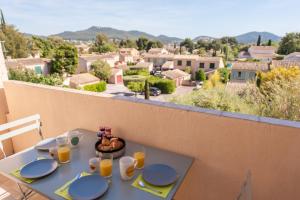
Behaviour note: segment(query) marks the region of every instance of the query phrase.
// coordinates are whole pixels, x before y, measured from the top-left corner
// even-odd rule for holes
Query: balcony
[[[144,100],[126,97],[105,96],[95,93],[14,81],[5,81],[4,89],[0,89],[0,123],[12,120],[37,113],[41,114],[42,128],[45,137],[54,137],[68,130],[79,128],[97,131],[99,125],[106,125],[112,127],[114,134],[127,139],[148,145],[191,156],[195,159],[192,167],[176,195],[175,199],[218,199],[231,200],[236,199],[239,192],[247,171],[251,169],[253,199],[258,200],[275,199],[300,199],[300,192],[298,188],[300,184],[300,123],[274,119],[218,111]],[[39,141],[39,137],[32,132],[24,135],[16,137],[5,143],[6,150],[11,153],[21,151],[26,148],[32,146]]]

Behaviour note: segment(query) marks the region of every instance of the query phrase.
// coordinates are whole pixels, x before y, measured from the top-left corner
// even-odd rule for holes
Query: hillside
[[[193,41],[196,42],[199,40],[210,41],[215,40],[213,39],[217,39],[216,38],[209,36],[199,36],[195,38],[194,37]]]
[[[94,40],[97,34],[102,33],[106,34],[109,38],[120,39],[130,39],[135,40],[140,37],[145,37],[151,40],[158,40],[166,44],[174,43],[178,43],[184,40],[176,37],[171,37],[164,35],[155,36],[151,34],[145,32],[134,30],[130,31],[126,31],[112,28],[108,27],[103,27],[93,26],[87,29],[78,31],[67,31],[53,35],[58,36],[70,40],[83,40],[87,41],[90,40]],[[246,43],[244,44],[252,43],[256,43],[258,36],[261,35],[262,37],[262,42],[266,42],[270,39],[276,42],[280,41],[281,37],[269,32],[258,32],[252,31],[254,32],[250,32],[236,36],[239,43]],[[210,41],[218,38],[216,38],[209,36],[199,36],[193,39],[194,43],[199,40],[203,40]]]
[[[61,37],[65,39],[74,40],[94,40],[97,34],[102,33],[106,34],[109,38],[120,39],[132,39],[134,40],[142,36],[147,38],[151,40],[158,40],[164,43],[171,43],[181,41],[181,39],[179,38],[174,37],[170,37],[163,35],[161,35],[157,37],[153,35],[143,32],[134,30],[132,31],[125,31],[112,28],[108,27],[101,27],[93,26],[89,28],[84,30],[77,31],[71,32],[73,31],[67,31],[54,35]]]
[[[261,35],[262,39],[262,42],[265,42],[271,39],[272,41],[276,41],[276,42],[280,41],[281,37],[276,35],[272,33],[266,32],[250,32],[236,36],[236,38],[239,43],[246,43],[244,44],[251,43],[256,43],[259,35]]]

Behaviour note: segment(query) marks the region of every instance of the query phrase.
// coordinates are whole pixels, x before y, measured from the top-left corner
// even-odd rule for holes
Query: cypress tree
[[[258,38],[257,42],[257,46],[260,46],[261,44],[261,35],[259,35]]]
[[[268,46],[272,46],[272,41],[271,38],[268,42]]]
[[[144,85],[145,89],[145,93],[144,91],[145,97],[146,98],[144,99],[149,100],[150,93],[149,88],[149,83],[147,79],[145,81],[145,87]]]

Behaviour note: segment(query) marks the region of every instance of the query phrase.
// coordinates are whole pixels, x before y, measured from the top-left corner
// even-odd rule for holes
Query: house
[[[178,69],[174,69],[174,70],[163,71],[162,74],[163,75],[168,79],[173,80],[175,81],[176,87],[181,86],[183,82],[184,81],[186,80],[190,80],[191,79],[191,75],[183,71]]]
[[[174,61],[174,68],[177,69],[184,70],[188,67],[192,68],[191,69],[192,77],[195,77],[196,72],[200,69],[204,69],[202,70],[208,75],[212,74],[216,69],[223,68],[225,66],[222,58],[220,57],[201,57],[197,55],[176,55]]]
[[[270,70],[270,66],[268,63],[264,62],[236,62],[232,63],[232,68],[231,73],[230,82],[245,82],[253,80],[255,80],[257,72],[260,71],[265,72],[269,70]]]
[[[123,82],[123,70],[118,68],[112,68],[111,71],[112,72],[111,76],[108,81],[109,83],[114,84],[122,84]]]
[[[199,56],[197,55],[175,55],[174,58],[174,68],[177,69],[184,70],[188,67],[192,68],[194,66],[195,68],[196,64],[198,58],[199,60]]]
[[[276,57],[277,54],[275,53],[277,49],[275,48],[277,47],[269,46],[251,46],[248,50],[248,52],[250,56],[250,58],[259,60],[263,62],[268,62],[272,61],[272,59]]]
[[[50,59],[40,58],[21,58],[17,59],[9,59],[5,60],[5,63],[8,69],[23,68],[34,70],[36,74],[42,74],[46,75],[50,73],[51,62]]]
[[[150,49],[149,49],[148,53],[151,54],[169,54],[169,52],[164,48],[152,48]]]
[[[111,67],[115,67],[115,65],[119,60],[119,55],[114,53],[110,53],[106,54],[88,54],[79,56],[79,62],[78,67],[76,73],[85,73],[90,71],[91,69],[91,64],[96,61],[101,60],[107,62],[110,66]]]
[[[72,88],[82,88],[86,85],[94,84],[99,82],[100,80],[99,78],[89,73],[81,73],[83,74],[78,74],[74,75],[70,78],[69,85]]]
[[[290,54],[289,54],[284,57],[284,61],[295,61],[300,62],[300,52],[295,52]]]
[[[166,62],[168,61],[172,61],[174,60],[174,56],[176,55],[172,54],[152,54],[146,53],[142,55],[145,61],[148,62],[152,62],[154,67],[157,68],[161,69],[162,65]]]
[[[300,59],[298,62],[295,58],[294,62],[292,58],[291,60],[289,59],[287,60],[273,60],[271,66],[271,68],[284,67],[286,68],[293,67],[297,66],[300,67]]]
[[[119,50],[120,60],[121,61],[128,63],[134,63],[138,61],[140,57],[140,54],[138,50],[134,48],[122,48]]]
[[[151,62],[140,62],[136,64],[136,65],[128,67],[131,69],[134,70],[146,70],[150,72],[153,71],[153,63]]]
[[[172,61],[166,61],[162,66],[162,70],[164,71],[169,70],[173,70],[174,68],[174,62]]]

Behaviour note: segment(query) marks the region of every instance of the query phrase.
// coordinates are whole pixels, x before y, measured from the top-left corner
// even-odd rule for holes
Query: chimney
[[[3,88],[3,81],[7,81],[8,79],[8,75],[7,68],[6,68],[4,56],[2,46],[5,43],[1,41],[0,42],[0,88]]]

